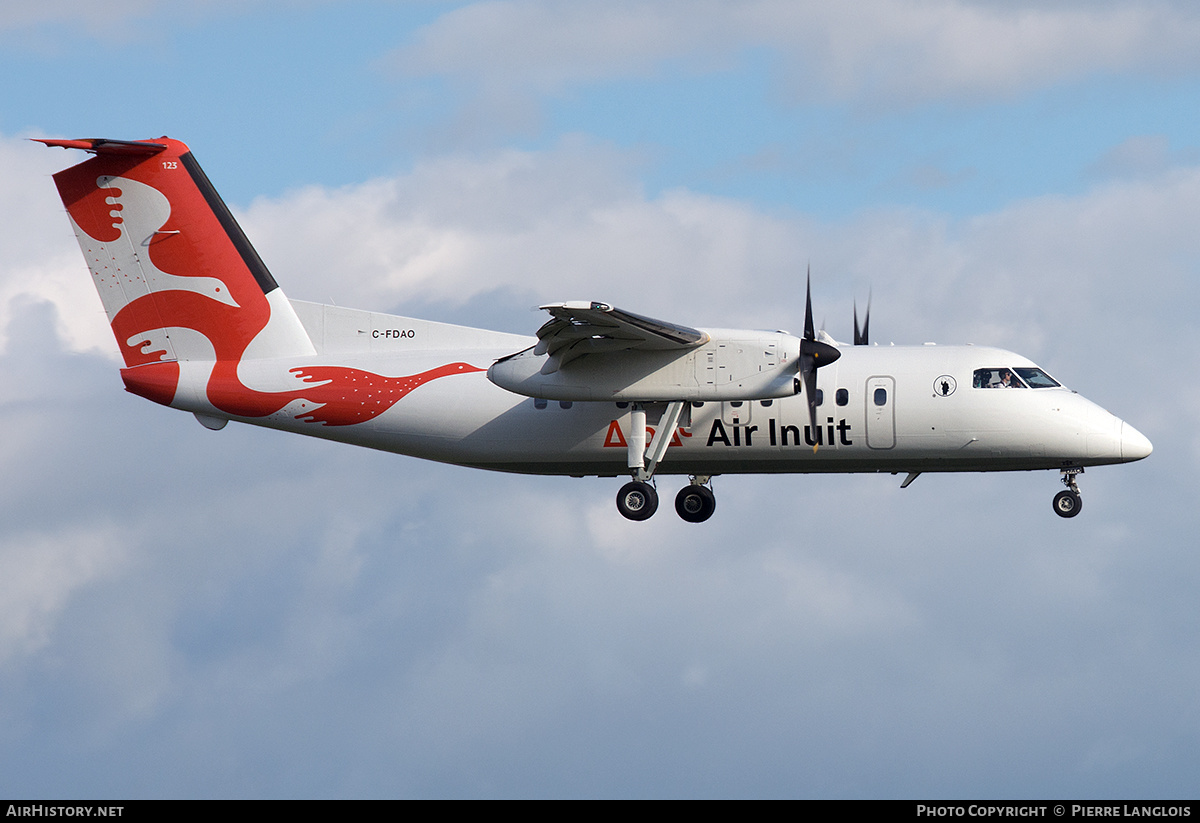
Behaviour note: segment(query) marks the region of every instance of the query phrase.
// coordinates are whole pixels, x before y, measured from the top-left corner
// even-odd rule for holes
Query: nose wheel
[[[1068,489],[1058,493],[1053,500],[1053,511],[1062,518],[1070,518],[1078,515],[1082,508],[1082,499],[1075,478],[1084,472],[1083,468],[1062,469],[1062,482]]]

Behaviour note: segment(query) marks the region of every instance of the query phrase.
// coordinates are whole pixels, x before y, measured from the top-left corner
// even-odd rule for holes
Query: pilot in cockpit
[[[975,370],[973,385],[977,388],[1014,388],[1019,389],[1028,387],[1010,368],[986,368]],[[1056,382],[1036,369],[1027,370],[1043,376],[1043,385],[1058,385]]]

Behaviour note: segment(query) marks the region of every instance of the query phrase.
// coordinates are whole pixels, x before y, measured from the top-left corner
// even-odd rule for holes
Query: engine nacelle
[[[578,357],[555,370],[548,355],[538,355],[533,347],[498,361],[487,371],[490,381],[505,389],[526,396],[557,400],[586,401],[610,400],[631,401],[687,400],[692,401],[749,400],[788,397],[796,393],[800,339],[786,333],[739,330],[705,330],[708,340],[690,349],[612,351]]]

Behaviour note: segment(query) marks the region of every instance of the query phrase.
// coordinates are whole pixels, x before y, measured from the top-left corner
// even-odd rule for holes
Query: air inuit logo
[[[612,420],[609,425],[603,446],[607,448],[627,448],[627,443],[621,427],[617,420]],[[693,435],[683,427],[678,427],[674,433],[668,447],[682,446],[682,438],[689,438]],[[654,427],[646,426],[647,443],[652,442],[656,432]]]
[[[825,426],[818,425],[815,434],[810,426],[784,425],[774,418],[768,418],[765,432],[757,425],[727,424],[719,418],[713,420],[704,446],[749,447],[765,445],[773,447],[804,446],[855,445],[852,438],[853,428],[845,418],[835,422],[834,417],[828,417]],[[603,447],[626,448],[627,442],[619,421],[614,419],[610,421]],[[670,446],[683,446],[683,438],[690,438],[694,435],[684,427],[679,427],[673,434]],[[656,431],[654,427],[647,426],[647,442],[651,442]]]

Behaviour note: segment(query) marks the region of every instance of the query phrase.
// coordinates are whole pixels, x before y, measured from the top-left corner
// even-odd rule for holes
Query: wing
[[[585,355],[634,350],[687,350],[703,344],[709,339],[707,334],[696,329],[650,318],[618,309],[600,302],[570,302],[544,305],[540,307],[552,316],[537,332],[538,342],[533,350],[536,355],[548,355],[548,362],[543,370],[544,374],[552,373],[573,360]]]

